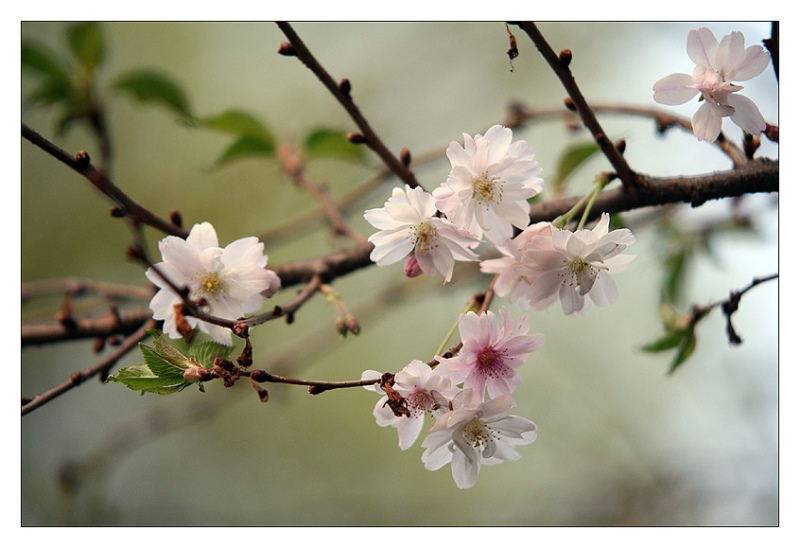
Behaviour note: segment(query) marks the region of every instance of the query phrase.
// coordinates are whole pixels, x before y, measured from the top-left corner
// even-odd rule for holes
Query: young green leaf
[[[224,345],[215,341],[204,341],[204,342],[191,345],[187,352],[188,357],[192,359],[198,364],[203,367],[212,368],[216,358],[220,357],[227,358],[233,349],[233,347]]]
[[[274,152],[274,146],[270,143],[264,141],[258,137],[244,136],[238,139],[227,148],[217,159],[214,166],[218,168],[233,161],[245,158],[260,157],[271,157]]]
[[[174,377],[163,377],[156,374],[149,368],[147,364],[143,363],[121,369],[116,375],[112,375],[108,377],[108,381],[119,382],[124,384],[132,390],[141,391],[143,395],[146,392],[164,395],[179,392],[191,384],[183,380],[182,374],[179,379]]]
[[[51,104],[68,100],[76,94],[74,89],[65,63],[56,54],[46,47],[34,41],[27,40],[22,42],[21,55],[21,61],[23,69],[34,72],[43,78],[41,84],[27,95],[25,101],[31,105],[40,104]]]
[[[162,73],[155,70],[145,69],[135,69],[120,76],[112,83],[112,88],[120,92],[128,93],[140,101],[159,103],[175,112],[182,117],[191,119],[192,115],[187,96],[180,85]]]
[[[359,163],[364,163],[367,159],[367,155],[363,147],[354,144],[347,139],[345,132],[333,130],[325,128],[318,128],[309,133],[306,138],[303,147],[306,157],[310,158],[315,157],[329,157]]]
[[[562,195],[566,189],[566,181],[571,174],[581,165],[599,151],[599,146],[594,142],[584,142],[573,144],[566,148],[559,159],[557,172],[555,177],[552,182],[553,190],[556,195]]]
[[[671,374],[692,355],[695,350],[697,342],[695,333],[693,329],[686,329],[678,347],[678,351],[674,358],[668,373]]]
[[[71,52],[81,65],[90,73],[103,62],[105,55],[105,46],[101,28],[99,24],[95,22],[82,22],[71,25],[67,31],[67,41]]]
[[[680,344],[683,339],[685,334],[685,330],[679,329],[673,329],[664,332],[659,338],[652,342],[641,347],[641,350],[652,353],[667,351],[676,347]]]
[[[274,139],[272,135],[265,125],[254,116],[242,110],[236,109],[229,109],[219,114],[203,118],[197,121],[198,126],[205,128],[227,133],[240,137],[247,136],[257,138],[265,143],[269,143],[274,150]]]

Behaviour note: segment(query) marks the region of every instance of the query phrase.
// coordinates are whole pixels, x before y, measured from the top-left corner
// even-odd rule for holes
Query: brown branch
[[[533,22],[520,22],[516,24],[529,36],[562,83],[569,95],[571,104],[578,113],[586,126],[591,132],[594,138],[622,181],[626,190],[632,190],[638,188],[641,184],[638,174],[634,173],[624,158],[605,133],[576,83],[568,66],[571,59],[571,52],[565,50],[560,56],[555,53]]]
[[[136,202],[126,194],[101,172],[92,165],[88,154],[80,151],[77,155],[72,156],[23,123],[22,128],[22,136],[33,144],[68,166],[83,176],[101,192],[113,201],[124,213],[136,221],[156,228],[167,234],[175,235],[184,238],[188,235],[188,231],[153,213]]]
[[[613,105],[592,103],[589,108],[597,114],[616,114],[649,118],[653,119],[657,123],[657,132],[662,133],[673,127],[679,127],[693,135],[691,120],[686,118],[680,117],[661,109],[649,107],[639,107],[628,105]],[[510,106],[505,125],[512,128],[520,127],[527,123],[533,123],[543,119],[562,117],[566,115],[575,116],[574,112],[564,108],[532,109],[519,102],[515,102]],[[741,167],[748,161],[742,149],[722,133],[713,143],[732,160],[734,167]]]
[[[31,399],[23,399],[22,408],[22,416],[27,414],[84,382],[88,379],[98,375],[103,376],[127,353],[148,336],[147,330],[152,329],[156,326],[156,322],[152,319],[130,336],[108,356],[85,370],[74,372],[67,381],[53,388],[42,394],[37,395]]]
[[[114,335],[129,335],[134,332],[152,317],[152,311],[148,309],[140,309],[127,312],[119,312],[113,311],[97,318],[87,318],[83,319],[71,318],[69,322],[56,322],[44,324],[23,324],[21,330],[22,346],[41,344],[71,340],[90,338],[105,338]]]
[[[279,147],[277,156],[282,170],[289,176],[293,183],[307,191],[321,203],[324,211],[329,220],[334,234],[346,236],[358,243],[366,242],[366,237],[354,230],[348,225],[339,209],[324,189],[310,180],[306,173],[302,162],[290,144],[284,143]]]
[[[295,56],[309,68],[345,109],[360,130],[363,142],[379,156],[389,170],[395,174],[404,182],[413,188],[420,186],[411,170],[397,157],[393,155],[371,127],[350,96],[350,85],[344,86],[337,84],[324,67],[320,64],[288,22],[278,22],[277,25],[290,41],[291,45],[291,55]]]
[[[710,200],[741,196],[748,193],[763,193],[778,192],[778,162],[773,160],[759,159],[750,162],[741,168],[729,171],[694,177],[662,178],[642,176],[641,180],[642,184],[635,192],[626,192],[622,189],[606,191],[599,195],[591,211],[590,218],[596,218],[601,212],[616,213],[648,207],[665,205],[675,203],[688,203],[696,207]],[[550,221],[570,210],[581,198],[574,197],[532,204],[531,209],[531,222]]]

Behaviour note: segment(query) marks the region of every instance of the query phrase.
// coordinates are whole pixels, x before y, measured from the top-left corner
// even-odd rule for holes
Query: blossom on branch
[[[659,80],[653,87],[655,101],[662,104],[675,105],[686,103],[701,92],[703,104],[692,118],[693,133],[700,140],[712,142],[720,135],[723,117],[730,117],[733,122],[749,134],[758,135],[766,128],[766,123],[758,108],[751,99],[735,93],[745,88],[733,82],[749,80],[762,73],[769,64],[770,56],[762,47],[755,45],[744,49],[744,38],[742,32],[734,32],[724,37],[720,43],[708,28],[689,31],[687,43],[687,54],[697,65],[691,75],[675,73]]]
[[[452,378],[454,384],[463,383],[463,388],[470,391],[477,401],[483,401],[484,392],[487,390],[490,398],[511,394],[521,380],[517,369],[528,359],[529,355],[540,347],[544,341],[544,334],[528,335],[529,327],[529,319],[525,317],[517,321],[512,319],[507,309],[503,307],[500,311],[502,318],[502,326],[493,312],[487,311],[480,315],[470,312],[461,315],[459,319],[460,334],[463,345],[456,357],[448,358],[437,357],[440,365],[436,368]]]
[[[520,305],[520,307],[526,309],[532,307],[526,295],[531,289],[531,283],[521,265],[523,253],[529,250],[552,251],[552,235],[553,225],[549,222],[540,222],[529,226],[514,238],[495,247],[504,257],[483,260],[480,265],[481,272],[497,274],[497,278],[494,285],[495,294],[502,297],[508,297],[509,301]]]
[[[445,283],[451,280],[455,261],[474,261],[479,259],[471,249],[479,244],[479,238],[475,235],[458,228],[448,220],[437,217],[434,197],[419,187],[413,189],[406,185],[404,189],[394,188],[391,196],[383,208],[379,208],[367,210],[364,215],[365,219],[380,231],[369,237],[369,241],[375,245],[369,258],[381,267],[404,259],[411,254],[416,264],[407,264],[406,273],[412,276],[417,268],[431,276],[437,271],[445,276]]]
[[[534,308],[543,309],[560,299],[564,313],[582,315],[589,311],[593,302],[599,306],[611,304],[619,298],[616,286],[610,274],[628,269],[635,256],[620,254],[636,240],[629,229],[608,230],[610,217],[605,212],[592,230],[583,229],[575,232],[553,228],[551,237],[534,236],[532,243],[523,252],[517,270],[530,284],[524,294],[527,303]]]
[[[473,487],[477,480],[481,465],[493,465],[508,461],[518,460],[520,456],[513,446],[530,444],[537,439],[537,427],[533,421],[507,413],[515,403],[510,395],[505,395],[482,403],[473,408],[456,408],[441,415],[421,445],[426,449],[421,458],[427,470],[437,470],[449,463],[454,481],[459,488],[464,489]]]
[[[378,400],[373,411],[377,424],[382,427],[390,426],[397,429],[400,449],[405,450],[412,446],[418,437],[423,427],[425,415],[431,415],[446,410],[447,402],[457,394],[458,390],[449,377],[441,375],[427,364],[419,360],[413,360],[394,376],[393,390],[404,399],[403,405],[408,414],[397,414],[389,404],[389,396],[385,395]],[[378,372],[369,370],[362,373],[362,379],[376,378],[382,376]],[[372,384],[365,389],[385,394],[387,389]]]
[[[175,236],[167,236],[158,243],[163,261],[146,270],[146,277],[160,288],[149,304],[155,319],[164,321],[163,331],[173,338],[181,337],[176,321],[175,306],[182,304],[182,299],[169,282],[179,289],[185,287],[189,290],[188,298],[193,301],[206,303],[205,310],[211,315],[228,320],[234,320],[260,309],[265,298],[273,295],[280,287],[281,281],[275,273],[265,268],[269,257],[263,254],[264,244],[254,237],[243,238],[235,241],[224,248],[219,247],[216,231],[210,223],[206,222],[194,226],[185,240]],[[231,330],[188,316],[186,320],[192,328],[197,327],[218,342],[231,345]]]
[[[452,167],[446,182],[433,191],[437,208],[459,227],[470,231],[480,237],[484,234],[493,243],[503,242],[513,236],[513,227],[524,229],[529,223],[529,205],[527,200],[542,191],[543,180],[538,177],[541,168],[535,158],[535,151],[524,141],[512,142],[512,130],[500,125],[494,125],[483,135],[478,134],[473,137],[463,133],[464,146],[452,141],[446,152]]]

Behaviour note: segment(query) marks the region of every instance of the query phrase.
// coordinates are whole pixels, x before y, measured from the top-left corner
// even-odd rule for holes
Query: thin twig
[[[88,379],[100,375],[104,375],[123,357],[140,342],[149,336],[146,332],[155,327],[158,323],[152,319],[130,336],[108,356],[83,371],[74,372],[68,380],[42,394],[37,395],[31,399],[23,402],[22,407],[22,416],[27,414],[84,382]]]
[[[558,56],[533,22],[518,22],[517,25],[529,36],[560,80],[568,93],[574,107],[615,170],[627,190],[636,189],[643,185],[639,177],[630,167],[627,162],[608,137],[598,121],[579,88],[568,66],[572,54]]]
[[[334,80],[322,65],[316,59],[288,22],[278,22],[277,25],[289,40],[298,59],[306,65],[318,78],[345,109],[358,127],[363,137],[363,142],[379,156],[389,170],[396,174],[400,179],[413,188],[420,186],[413,173],[399,158],[392,154],[383,142],[373,130],[352,99],[349,92],[345,92]]]
[[[92,165],[88,154],[80,152],[73,157],[47,139],[23,123],[22,128],[22,136],[32,143],[85,177],[91,183],[101,192],[113,201],[125,213],[139,222],[156,228],[167,234],[175,235],[184,238],[188,236],[188,232],[184,229],[167,220],[160,217],[139,204],[126,194],[101,172]]]

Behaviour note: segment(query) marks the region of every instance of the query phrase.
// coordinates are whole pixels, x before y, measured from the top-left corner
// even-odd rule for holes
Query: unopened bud
[[[173,224],[179,227],[183,227],[182,216],[180,213],[177,209],[172,209],[170,212],[170,219]]]
[[[185,381],[190,382],[200,382],[209,381],[214,378],[214,373],[212,369],[201,367],[188,367],[184,372],[183,377]]]
[[[348,78],[344,78],[340,81],[339,86],[339,90],[345,95],[349,97],[352,89],[352,86]]]
[[[287,56],[296,56],[296,52],[294,47],[291,43],[287,42],[282,42],[279,47],[278,52],[280,55]]]
[[[779,127],[771,124],[766,124],[766,128],[764,132],[765,136],[770,140],[777,143],[779,142]]]
[[[568,67],[572,59],[572,53],[570,49],[563,49],[559,55],[559,63],[564,67]]]
[[[577,110],[574,101],[569,97],[568,97],[564,99],[564,104],[566,108],[573,112]]]
[[[404,272],[407,277],[412,278],[416,277],[422,274],[423,272],[414,254],[408,256],[404,266]]]
[[[621,138],[614,144],[616,149],[620,154],[624,154],[626,147],[626,143],[625,139]]]
[[[409,166],[411,162],[411,155],[410,150],[406,147],[404,147],[401,151],[401,152],[400,156],[401,162],[405,167],[409,167]]]
[[[91,161],[90,157],[88,153],[84,151],[79,151],[76,155],[75,159],[79,166],[79,167],[84,168],[88,167],[90,165]]]
[[[110,209],[110,215],[113,217],[118,218],[122,218],[126,216],[126,213],[124,209],[117,206],[115,206]]]
[[[347,327],[350,332],[355,335],[359,334],[361,329],[360,324],[357,318],[353,316],[350,316],[347,321]]]
[[[335,323],[335,327],[340,336],[345,337],[349,331],[347,323],[342,317],[338,317]]]
[[[347,138],[351,143],[356,144],[362,144],[366,143],[366,138],[361,134],[352,132],[347,134]]]

